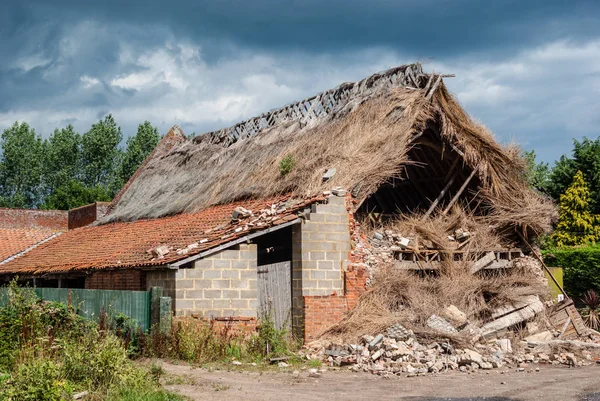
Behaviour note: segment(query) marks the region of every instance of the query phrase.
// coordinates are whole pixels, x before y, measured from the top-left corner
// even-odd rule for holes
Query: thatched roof
[[[433,130],[443,158],[444,153],[460,154],[464,168],[476,170],[478,195],[490,223],[530,229],[538,233],[548,230],[555,213],[554,206],[528,188],[523,178],[524,164],[516,149],[503,148],[484,127],[472,121],[447,90],[440,74],[424,74],[419,63],[395,68],[354,83],[347,83],[308,99],[262,115],[226,129],[210,133],[176,144],[168,151],[149,158],[116,201],[112,213],[101,222],[128,221],[199,211],[213,205],[291,193],[296,197],[309,197],[338,186],[350,190],[358,201],[356,207],[391,179],[411,179],[403,172],[412,162],[410,152],[426,129]],[[282,175],[279,162],[285,158],[293,160],[294,166],[288,174]],[[323,183],[322,176],[325,170],[336,168],[336,173],[331,180]]]

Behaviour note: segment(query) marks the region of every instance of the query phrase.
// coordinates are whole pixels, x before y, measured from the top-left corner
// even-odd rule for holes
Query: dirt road
[[[383,378],[366,373],[354,373],[346,371],[325,371],[321,378],[309,378],[307,372],[303,370],[297,378],[290,372],[273,372],[213,371],[181,365],[164,363],[163,367],[171,381],[164,387],[196,400],[254,401],[259,400],[369,400],[452,401],[482,400],[495,401],[520,400],[567,401],[600,401],[600,365],[581,368],[556,367],[540,365],[540,372],[517,372],[513,370],[502,374],[498,371],[489,371],[470,374],[455,372],[442,374],[435,376]]]

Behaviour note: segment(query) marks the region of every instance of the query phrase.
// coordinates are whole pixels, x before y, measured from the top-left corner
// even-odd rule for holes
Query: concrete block
[[[330,279],[337,280],[341,280],[341,271],[331,270],[333,271],[328,271],[324,272],[325,274],[325,278]]]
[[[333,251],[337,250],[336,247],[337,243],[331,242],[317,242],[316,245],[315,250],[326,251]]]
[[[180,279],[185,278],[185,271],[188,269],[178,269],[178,270],[174,272],[173,277],[175,279]]]
[[[175,298],[178,299],[182,299],[184,298],[185,290],[179,290],[179,289],[175,291]]]
[[[196,279],[195,281],[194,279],[194,288],[197,289],[208,289],[212,287],[212,284],[213,280]]]
[[[325,222],[326,220],[326,213],[311,213],[309,217],[310,221],[310,222],[314,223],[321,222]]]
[[[326,214],[325,217],[325,222],[336,223],[344,223],[348,221],[348,217],[340,214]]]
[[[240,280],[240,271],[238,270],[224,270],[223,272],[222,270],[221,277],[223,278]]]
[[[204,298],[203,290],[185,290],[184,298],[187,299],[200,299]]]
[[[248,269],[249,265],[249,261],[247,260],[235,260],[231,261],[231,269],[243,270]]]
[[[255,248],[254,250],[242,251],[240,251],[240,260],[256,260],[257,256],[257,252]]]
[[[180,300],[178,299],[176,303],[176,308],[179,309],[190,309],[190,310],[194,308],[194,301],[192,300]]]
[[[224,299],[240,299],[240,291],[238,290],[223,290],[222,297]]]
[[[317,283],[317,287],[320,289],[324,289],[322,288],[328,289],[332,289],[333,287],[333,282],[330,280],[319,280]]]
[[[308,233],[308,240],[313,241],[322,241],[327,240],[326,236],[327,234],[319,232],[310,232],[312,233]]]
[[[194,269],[185,269],[185,277],[189,279],[202,279],[203,277],[204,269],[196,268],[192,268]]]
[[[326,279],[326,273],[325,271],[313,270],[314,271],[310,271],[310,279],[313,280],[319,280]]]
[[[230,288],[235,289],[245,289],[249,288],[249,284],[248,280],[232,280],[230,286]]]
[[[345,206],[343,205],[329,204],[331,205],[328,205],[330,213],[335,214],[347,215],[347,210]]]
[[[249,279],[248,282],[248,288],[254,290],[258,289],[257,288],[257,280],[255,279]]]
[[[335,266],[333,261],[326,260],[322,260],[317,262],[318,266],[318,270],[333,270]]]
[[[237,250],[228,249],[221,252],[221,259],[226,260],[238,260],[240,257],[240,253],[242,253],[238,250]]]
[[[326,258],[326,253],[323,251],[314,251],[309,252],[309,260],[314,261],[325,260]]]
[[[203,276],[204,279],[217,279],[221,278],[221,270],[205,270]]]
[[[343,257],[344,253],[339,251],[333,251],[329,252],[326,252],[326,254],[323,260],[332,261],[340,261],[345,258]]]
[[[257,279],[258,275],[257,272],[257,270],[253,269],[248,269],[246,270],[241,270],[240,273],[240,278],[241,280],[248,279]]]
[[[222,290],[211,290],[205,289],[207,290],[203,290],[203,295],[205,299],[221,299],[222,297]]]
[[[208,269],[212,268],[213,264],[213,259],[207,258],[203,258],[205,259],[200,259],[195,261],[194,264],[194,268],[197,269]]]
[[[231,307],[231,308],[238,309],[249,309],[249,301],[245,299],[235,299],[230,301]]]
[[[231,301],[228,299],[216,299],[218,300],[213,300],[213,309],[227,309],[231,308]]]
[[[302,235],[304,241],[305,237],[304,239],[305,234],[312,232],[318,232],[319,230],[319,223],[315,222],[308,221],[303,224],[302,229]]]
[[[241,290],[239,291],[240,295],[239,298],[243,299],[247,299],[251,300],[259,298],[258,297],[258,295],[257,290]]]
[[[208,310],[213,308],[212,303],[214,302],[211,300],[194,300],[194,309],[197,310]]]
[[[331,205],[340,205],[345,207],[345,197],[331,196],[329,197],[328,198],[328,204]]]
[[[184,279],[182,280],[178,280],[176,284],[176,287],[179,289],[189,289],[194,288],[194,280],[192,279]]]
[[[205,312],[204,316],[208,318],[218,317],[222,317],[221,312],[220,310],[209,310]]]
[[[215,289],[229,289],[230,287],[231,281],[229,280],[213,280],[212,283],[212,288]]]
[[[223,259],[221,260],[215,260],[213,263],[213,269],[216,270],[220,269],[223,270],[227,269],[231,269],[231,260]]]
[[[330,224],[324,223],[327,224],[327,231],[325,232],[336,233],[345,233],[349,232],[349,228],[348,224],[342,223],[332,223]]]
[[[258,311],[249,309],[247,310],[241,310],[237,311],[238,315],[238,316],[245,317],[257,317],[257,312]]]

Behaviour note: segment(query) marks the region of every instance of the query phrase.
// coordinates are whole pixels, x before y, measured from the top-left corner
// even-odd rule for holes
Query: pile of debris
[[[333,367],[346,367],[354,372],[362,371],[384,376],[393,375],[401,375],[412,376],[444,372],[452,370],[466,372],[499,368],[523,371],[537,369],[543,365],[559,365],[580,366],[599,363],[600,345],[561,341],[553,342],[519,341],[514,350],[511,340],[506,338],[477,343],[470,347],[456,348],[449,340],[441,341],[419,342],[414,333],[400,324],[395,324],[387,329],[384,334],[362,336],[358,343],[342,345],[322,340],[309,344],[304,351],[304,356],[310,360],[314,359],[323,360]]]
[[[354,371],[367,371],[381,375],[402,374],[414,375],[454,370],[466,371],[507,367],[526,370],[530,364],[557,364],[576,365],[594,363],[600,352],[599,336],[585,327],[572,303],[568,300],[559,305],[549,298],[549,288],[543,264],[538,257],[523,255],[518,236],[500,235],[484,220],[458,209],[449,215],[424,216],[412,215],[383,223],[365,219],[354,224],[353,231],[353,254],[370,273],[366,291],[362,294],[356,307],[341,321],[328,329],[318,341],[309,345],[306,357],[326,360],[333,366],[347,366]]]

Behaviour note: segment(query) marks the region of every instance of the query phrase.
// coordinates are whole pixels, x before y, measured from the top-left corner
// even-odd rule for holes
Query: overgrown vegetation
[[[595,330],[600,329],[600,298],[597,293],[593,290],[588,290],[582,299],[585,306],[583,313],[583,317],[586,324],[591,328]]]
[[[251,362],[260,362],[271,357],[294,356],[293,351],[299,346],[291,337],[287,331],[276,328],[272,319],[267,316],[261,320],[256,332],[246,332],[235,328],[228,323],[218,327],[214,321],[209,322],[191,318],[181,318],[174,321],[169,333],[165,334],[156,333],[144,338],[144,355],[149,357],[172,358],[200,364],[216,362],[228,362],[232,360]]]
[[[292,155],[286,155],[285,157],[280,160],[279,166],[280,176],[284,176],[288,174],[292,171],[296,164],[295,160]]]
[[[12,283],[0,309],[0,399],[9,401],[23,400],[50,401],[71,399],[75,392],[88,391],[87,400],[181,400],[178,396],[164,392],[147,370],[131,362],[124,343],[115,333],[80,317],[69,308],[61,304],[39,300],[31,289],[21,289]]]

